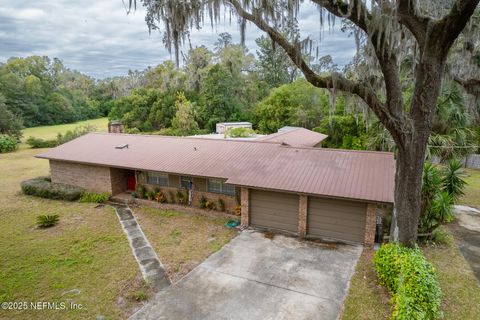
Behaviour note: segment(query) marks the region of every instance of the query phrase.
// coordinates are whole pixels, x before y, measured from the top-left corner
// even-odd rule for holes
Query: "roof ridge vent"
[[[118,145],[114,148],[117,149],[127,149],[129,148],[129,144],[124,144],[122,145]]]

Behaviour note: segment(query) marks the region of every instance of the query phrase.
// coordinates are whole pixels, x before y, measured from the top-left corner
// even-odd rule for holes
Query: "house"
[[[392,153],[342,150],[304,147],[294,147],[277,142],[218,140],[178,137],[99,133],[90,133],[36,156],[49,160],[52,182],[74,185],[95,191],[116,194],[135,189],[140,183],[147,188],[160,188],[166,195],[182,190],[192,189],[192,205],[198,205],[202,196],[213,201],[223,200],[227,211],[232,212],[236,206],[241,205],[241,225],[284,231],[302,237],[328,239],[346,242],[373,244],[377,217],[385,206],[391,206],[393,202],[394,178],[394,158]]]
[[[263,141],[280,143],[296,147],[320,147],[323,140],[324,140],[329,136],[319,133],[300,127],[290,127],[286,126],[278,130],[278,132],[276,133],[264,136],[257,139],[259,141]]]
[[[221,123],[217,123],[216,126],[216,133],[219,134],[223,134],[230,129],[235,128],[245,128],[252,129],[252,123],[248,122],[225,122]]]

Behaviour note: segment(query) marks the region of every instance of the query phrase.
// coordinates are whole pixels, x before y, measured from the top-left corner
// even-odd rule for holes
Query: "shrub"
[[[46,228],[51,227],[59,223],[59,216],[57,215],[39,215],[41,216],[37,216],[37,226],[41,228]]]
[[[35,178],[21,182],[21,188],[23,193],[29,195],[58,200],[62,200],[73,201],[77,200],[83,195],[84,189],[77,187],[63,184],[53,183],[48,178],[44,177]]]
[[[175,203],[176,202],[175,199],[175,195],[173,191],[169,191],[169,195],[170,201],[171,203]]]
[[[156,194],[155,191],[146,191],[145,195],[148,200],[152,200],[154,199]]]
[[[29,137],[26,142],[30,145],[31,148],[51,148],[67,142],[86,134],[86,133],[91,132],[96,130],[96,127],[89,125],[84,126],[80,126],[68,131],[64,134],[58,133],[56,138],[47,140],[33,137]]]
[[[215,210],[216,209],[216,205],[214,201],[207,200],[205,203],[205,207],[204,208],[212,210]]]
[[[109,193],[107,192],[100,193],[88,192],[84,192],[81,197],[80,200],[80,202],[87,202],[98,203],[102,203],[108,200],[109,198]]]
[[[177,199],[177,203],[182,204],[187,204],[188,202],[188,194],[185,194],[187,193],[181,191],[177,191],[176,197]]]
[[[256,136],[256,135],[255,131],[249,128],[238,127],[236,128],[231,128],[225,132],[225,137],[238,138],[243,138],[252,137]]]
[[[440,317],[441,313],[440,307],[441,303],[441,293],[434,267],[427,261],[418,247],[414,248],[408,248],[395,244],[391,243],[382,246],[375,254],[374,259],[374,263],[377,276],[382,284],[384,284],[391,294],[391,302],[395,305],[391,318],[397,320],[415,319],[436,319]]]
[[[17,150],[18,146],[18,139],[14,136],[2,134],[0,134],[0,153],[12,152],[13,151]]]
[[[140,184],[140,185],[137,186],[137,194],[139,198],[144,199],[146,198],[146,194],[147,190],[146,190],[145,186]]]
[[[202,195],[199,201],[199,207],[202,208],[206,208],[206,203],[207,205],[208,199],[204,196]]]
[[[218,207],[220,211],[225,211],[225,203],[223,199],[219,198],[218,203]]]
[[[28,145],[30,145],[31,148],[49,148],[56,147],[58,144],[57,140],[55,139],[48,140],[44,139],[37,138],[30,136],[26,141]]]
[[[166,196],[165,195],[162,191],[158,191],[155,195],[155,200],[158,202],[163,203],[167,202]]]

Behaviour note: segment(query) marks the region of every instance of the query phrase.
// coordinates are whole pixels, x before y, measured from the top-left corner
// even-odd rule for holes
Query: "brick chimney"
[[[124,127],[122,123],[116,120],[113,120],[108,123],[108,132],[111,133],[123,133],[124,131]]]

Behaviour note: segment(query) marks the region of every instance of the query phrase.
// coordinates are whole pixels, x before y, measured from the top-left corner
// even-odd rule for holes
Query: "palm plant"
[[[37,217],[37,225],[41,228],[46,228],[51,227],[55,225],[59,222],[59,215],[41,215]]]
[[[465,175],[461,164],[457,159],[453,159],[449,161],[447,166],[442,169],[442,173],[443,177],[441,182],[443,190],[447,192],[451,196],[454,201],[458,200],[464,194],[464,190],[466,182],[463,178]]]
[[[436,220],[440,223],[447,223],[453,221],[453,207],[454,201],[453,197],[449,193],[445,191],[441,191],[434,198],[431,206],[431,210],[435,215]]]

